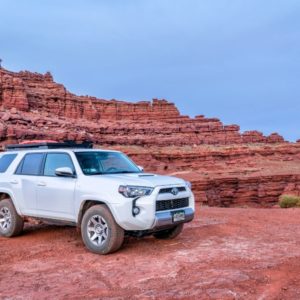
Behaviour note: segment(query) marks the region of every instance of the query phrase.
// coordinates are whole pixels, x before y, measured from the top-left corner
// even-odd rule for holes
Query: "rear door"
[[[41,169],[44,156],[44,153],[27,153],[24,157],[19,164],[15,173],[11,177],[10,183],[16,199],[17,199],[21,210],[23,214],[35,216],[36,212],[36,183],[41,173]]]
[[[71,158],[69,154],[65,152],[59,152],[51,153],[52,152],[46,154],[42,175],[36,183],[36,200],[37,214],[42,217],[46,217],[74,221],[76,220],[75,214],[74,197],[76,181],[75,169]],[[62,167],[68,167],[72,169],[74,173],[74,177],[63,177],[55,175],[55,170]]]

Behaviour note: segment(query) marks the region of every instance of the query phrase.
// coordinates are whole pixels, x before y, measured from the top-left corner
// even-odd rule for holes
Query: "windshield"
[[[91,151],[89,152],[79,152],[75,153],[76,156],[82,170],[85,175],[109,174],[126,173],[139,173],[141,172],[139,168],[125,155],[121,153],[117,152],[101,152]]]

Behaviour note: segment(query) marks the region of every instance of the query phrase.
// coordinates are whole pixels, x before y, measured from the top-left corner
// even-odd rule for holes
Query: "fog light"
[[[135,206],[136,207],[133,207],[132,211],[134,216],[139,214],[140,212],[140,208]]]

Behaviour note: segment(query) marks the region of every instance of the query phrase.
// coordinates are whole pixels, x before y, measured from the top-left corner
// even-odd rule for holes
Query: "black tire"
[[[182,232],[184,224],[182,223],[183,224],[176,225],[176,226],[169,229],[164,230],[160,231],[157,232],[153,234],[154,237],[158,239],[173,239],[175,238]]]
[[[117,251],[122,245],[124,240],[124,231],[115,221],[111,213],[107,207],[103,205],[96,205],[89,208],[84,214],[81,224],[81,233],[83,241],[85,245],[91,252],[104,255]]]
[[[24,222],[21,216],[19,216],[11,200],[12,199],[5,199],[1,201],[0,202],[0,220],[3,220],[2,222],[0,221],[0,236],[9,237],[17,236],[18,235],[22,232],[24,224]]]

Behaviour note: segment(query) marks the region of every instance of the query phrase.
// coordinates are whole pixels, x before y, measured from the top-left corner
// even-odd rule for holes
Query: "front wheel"
[[[108,208],[102,205],[96,205],[89,208],[85,213],[82,220],[81,227],[81,232],[83,241],[86,247],[92,252],[99,254],[108,254],[117,251],[121,246],[123,242],[124,238],[124,231],[115,221],[113,217]]]
[[[17,236],[21,233],[23,229],[24,223],[23,219],[19,216],[11,200],[9,199],[5,199],[1,201],[0,202],[0,236],[9,237]]]
[[[153,234],[154,237],[158,239],[172,239],[177,237],[181,232],[184,224],[183,223],[178,225],[177,225],[169,229],[164,230],[160,231],[157,232]]]

